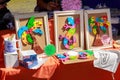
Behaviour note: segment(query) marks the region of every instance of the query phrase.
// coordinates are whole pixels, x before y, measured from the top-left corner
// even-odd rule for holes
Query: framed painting
[[[15,16],[15,21],[16,29],[17,39],[21,40],[19,42],[19,44],[18,42],[21,51],[28,50],[33,50],[38,54],[40,54],[44,52],[44,50],[43,52],[45,46],[48,44],[49,44],[49,37],[48,22],[48,18],[47,13],[43,12],[44,13],[21,13],[13,15]]]
[[[110,10],[108,9],[97,9],[95,10],[86,10],[84,11],[85,19],[85,35],[86,45],[86,49],[99,49],[112,47],[112,36],[111,19]]]
[[[54,22],[55,28],[54,26],[55,34],[55,40],[56,52],[59,53],[63,53],[69,50],[80,51],[78,50],[83,50],[84,48],[84,29],[83,25],[84,27],[83,20],[83,10],[78,10],[80,11],[75,10],[72,10],[68,11],[55,11],[54,14]]]

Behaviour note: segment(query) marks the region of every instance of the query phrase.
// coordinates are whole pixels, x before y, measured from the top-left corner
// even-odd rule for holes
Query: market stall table
[[[69,64],[65,65],[61,63],[60,64],[58,63],[59,61],[54,58],[56,57],[50,57],[52,58],[47,61],[49,62],[47,62],[42,66],[38,69],[36,70],[30,70],[22,67],[14,68],[7,69],[5,68],[0,68],[1,74],[2,72],[1,79],[2,80],[46,80],[44,79],[53,80],[81,80],[81,79],[87,80],[91,79],[89,80],[98,80],[96,79],[103,80],[113,80],[112,75],[112,73],[104,70],[98,69],[93,67],[93,63],[92,61],[88,62],[78,63],[73,64]],[[120,70],[117,70],[116,74],[115,72],[115,80],[120,80],[120,79],[118,75],[120,72]],[[119,68],[117,69],[120,69],[120,65]],[[55,66],[56,64],[56,68]]]
[[[37,70],[33,70],[27,69],[23,67],[20,66],[16,68],[4,68],[4,63],[3,52],[4,46],[3,41],[4,41],[3,39],[8,36],[12,34],[12,33],[16,33],[13,31],[6,30],[4,31],[0,31],[0,80],[48,80],[46,79],[53,80],[107,80],[105,79],[109,80],[113,80],[113,73],[100,69],[93,67],[93,61],[82,62],[80,63],[66,64],[62,64],[55,56],[49,57],[48,61],[39,68]],[[119,73],[120,75],[120,64],[119,66],[116,73],[114,74],[115,78],[115,80],[120,80]]]

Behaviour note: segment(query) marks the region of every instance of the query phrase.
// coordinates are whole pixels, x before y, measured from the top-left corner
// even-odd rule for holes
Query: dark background
[[[82,0],[83,4],[83,6],[88,6],[92,8],[94,8],[98,5],[96,4],[101,4],[102,5],[106,4],[107,7],[112,8],[116,8],[120,9],[120,0]]]

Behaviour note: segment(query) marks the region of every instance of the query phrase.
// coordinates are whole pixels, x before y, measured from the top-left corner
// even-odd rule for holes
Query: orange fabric
[[[93,67],[93,63],[91,60],[90,62],[78,63],[65,65],[61,63],[59,66],[58,65],[55,71],[55,73],[54,72],[53,70],[52,75],[53,73],[55,74],[50,77],[52,78],[48,79],[50,80],[98,80],[96,79],[105,80],[112,80],[112,73],[110,73],[110,72],[99,69]],[[52,63],[50,62],[52,61],[56,63],[58,63],[58,60],[53,57],[49,59],[51,59],[52,60],[48,60],[42,67],[37,70],[30,70],[22,67],[14,68],[15,69],[11,68],[7,69],[3,68],[0,69],[2,72],[2,76],[0,80],[44,80],[46,79],[40,79],[41,76],[47,77],[46,76],[46,74],[48,74],[47,72],[51,72],[49,74],[51,73],[52,69],[51,71],[50,68],[48,67],[50,67]],[[118,69],[116,74],[115,72],[115,78],[116,80],[120,80],[119,76],[120,72],[120,70],[119,71]],[[49,65],[47,65],[48,61],[49,63]],[[44,69],[40,69],[43,67],[44,67]],[[42,71],[44,73],[41,75]],[[119,70],[120,68],[120,67],[119,65]],[[46,65],[46,68],[45,66]],[[45,70],[47,71],[44,71]],[[38,78],[39,76],[39,79]]]
[[[93,67],[93,62],[91,61],[89,62],[77,63],[73,64],[63,65],[61,64],[57,69],[54,74],[50,79],[51,80],[113,80],[112,75],[112,73],[104,70]],[[115,73],[115,80],[120,80],[119,73],[120,75],[120,69],[119,71],[120,67],[120,64],[119,67],[117,71],[117,73]]]
[[[49,19],[49,23],[47,24],[49,24],[49,28],[50,38],[50,42],[51,44],[55,44],[55,39],[54,35],[55,37],[54,32],[54,19]]]
[[[0,68],[1,72],[2,71],[1,75],[1,79],[0,80],[6,80],[5,77],[6,79],[6,75],[12,76],[13,75],[19,74],[20,73],[20,69],[15,69],[11,68],[5,69],[7,68]]]
[[[41,66],[43,67],[38,68],[40,69],[34,70],[27,69],[25,68],[20,66],[16,68],[0,68],[1,74],[1,79],[0,80],[34,80],[35,79],[36,80],[41,78],[41,80],[48,79],[52,76],[54,72],[59,65],[59,61],[56,59],[55,59],[54,55],[53,57],[50,57],[46,63]]]
[[[34,75],[33,76],[33,77],[42,78],[48,78],[49,79],[54,73],[56,69],[59,65],[60,64],[58,59],[57,58],[56,59],[54,55],[52,58],[51,56],[45,64],[43,64],[43,66],[39,69],[38,69]]]
[[[34,77],[37,78],[50,78],[53,74],[55,70],[59,64],[59,63],[54,57],[50,57],[46,63],[40,68],[37,70],[29,70],[22,67],[14,68],[7,68],[7,69],[2,67],[4,67],[4,57],[3,59],[4,55],[3,57],[4,52],[3,54],[4,46],[4,38],[8,37],[9,36],[14,33],[15,33],[15,31],[5,30],[1,31],[0,32],[0,43],[1,41],[0,46],[0,71],[1,77],[0,75],[1,79],[0,80],[6,80],[6,77],[9,76],[18,75],[16,77],[19,75],[23,76],[23,75],[27,74],[29,74],[25,76],[29,76],[25,78],[27,79],[22,78],[24,79],[21,78],[21,80],[28,80],[30,74],[31,74],[32,78],[34,78]],[[19,78],[15,79],[13,80],[19,80],[17,79]],[[24,74],[23,73],[24,71]],[[31,78],[29,79],[30,80]]]

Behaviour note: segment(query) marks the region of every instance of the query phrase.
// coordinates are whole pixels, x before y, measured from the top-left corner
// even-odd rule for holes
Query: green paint
[[[27,37],[27,41],[31,44],[33,44],[34,41],[33,40],[30,34],[26,34],[28,35],[25,37]]]
[[[35,16],[31,16],[28,21],[26,26],[29,28],[27,29],[29,29],[34,26]]]
[[[76,33],[76,28],[72,28],[68,30],[68,33],[72,35],[74,35],[75,31]]]
[[[93,50],[83,50],[86,52],[91,56],[94,54]]]
[[[71,50],[72,49],[75,47],[72,45],[69,46]]]

